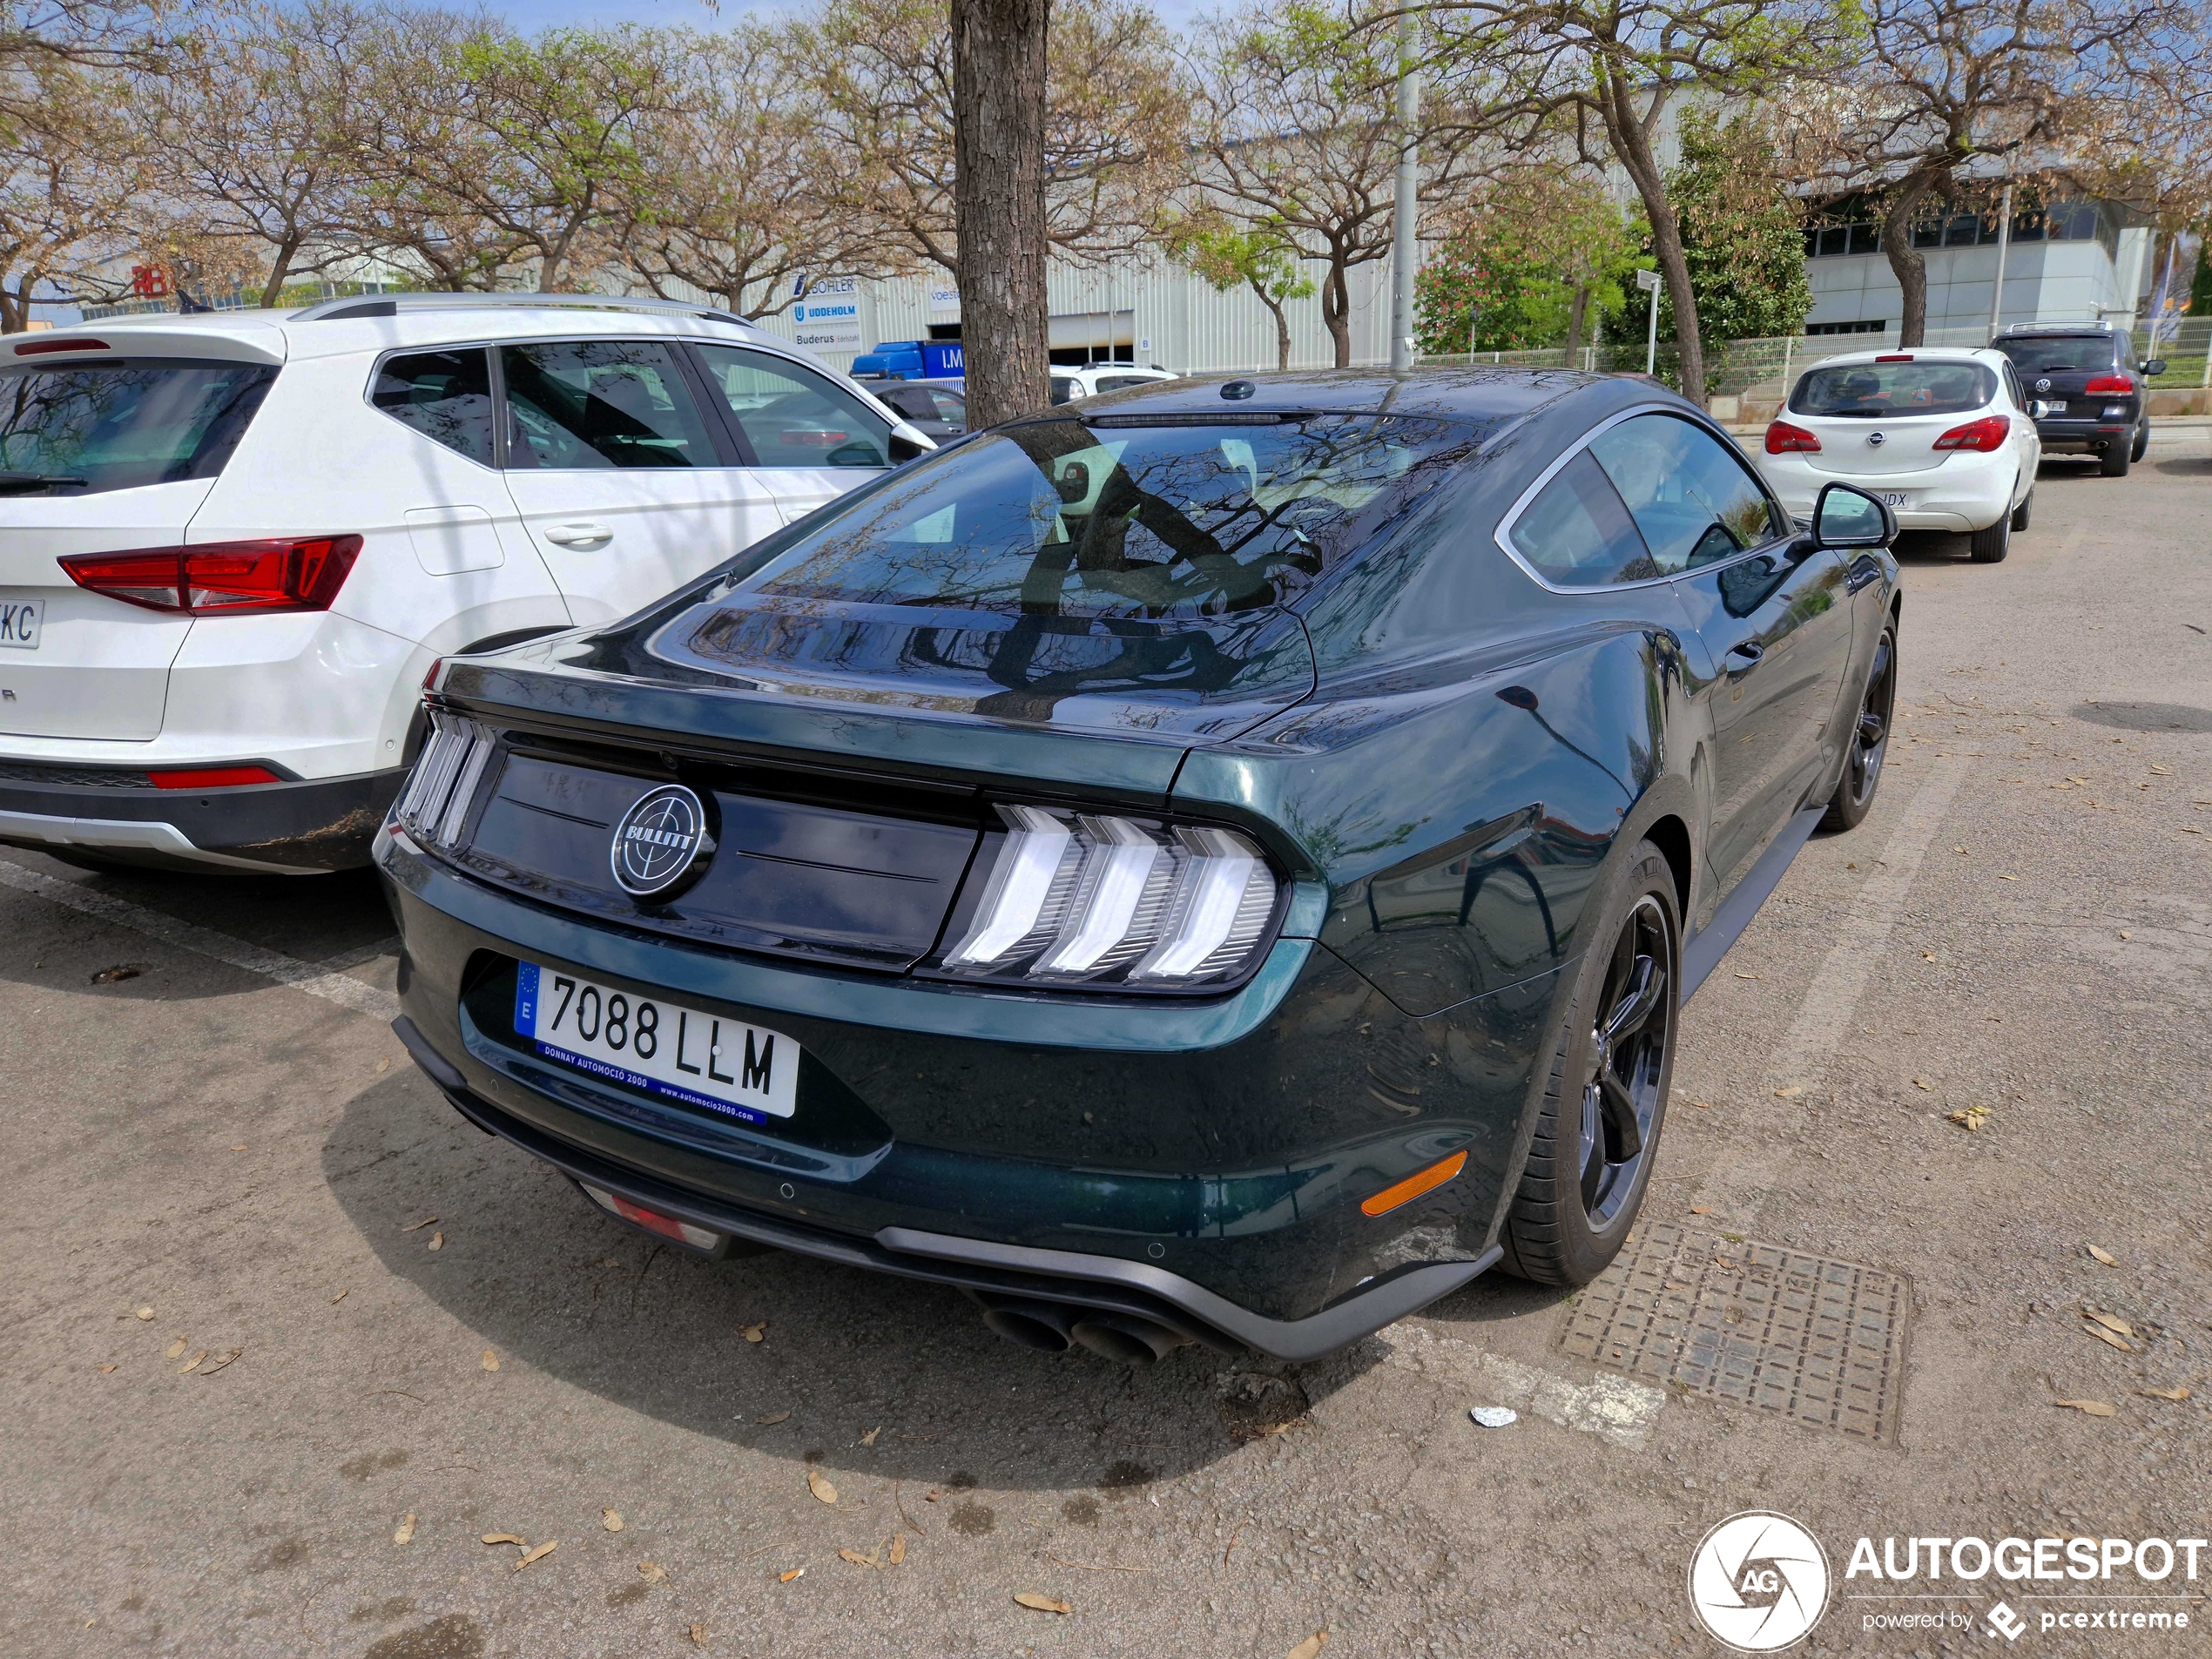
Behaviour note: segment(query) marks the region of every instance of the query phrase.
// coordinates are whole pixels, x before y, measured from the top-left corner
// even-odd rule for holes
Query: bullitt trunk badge
[[[658,786],[642,796],[617,825],[610,849],[611,873],[623,890],[638,900],[671,897],[703,870],[714,848],[703,802],[689,787],[674,784]]]

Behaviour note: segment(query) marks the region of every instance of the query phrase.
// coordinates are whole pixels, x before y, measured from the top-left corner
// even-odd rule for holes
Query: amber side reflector
[[[1368,1197],[1359,1205],[1364,1214],[1376,1217],[1396,1209],[1447,1183],[1459,1174],[1467,1161],[1467,1152],[1463,1150]]]

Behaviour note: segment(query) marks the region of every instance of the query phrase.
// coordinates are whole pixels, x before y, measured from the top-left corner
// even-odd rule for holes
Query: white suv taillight
[[[494,732],[476,721],[433,710],[429,714],[432,732],[395,807],[394,819],[421,844],[449,846],[458,841],[476,789],[495,746]]]
[[[256,612],[327,610],[346,580],[363,543],[358,534],[228,543],[64,556],[58,563],[78,586],[145,609],[202,617]]]
[[[964,932],[938,966],[959,975],[1149,990],[1193,987],[1234,977],[1250,965],[1261,946],[1278,901],[1278,885],[1258,846],[1236,831],[1023,805],[996,808],[1007,826]]]

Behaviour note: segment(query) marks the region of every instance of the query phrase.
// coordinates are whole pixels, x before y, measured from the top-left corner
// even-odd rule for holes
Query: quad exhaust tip
[[[1195,1339],[1166,1325],[1125,1312],[1028,1299],[993,1297],[985,1301],[984,1325],[1001,1339],[1038,1352],[1058,1353],[1077,1345],[1117,1363],[1132,1367],[1150,1366]]]

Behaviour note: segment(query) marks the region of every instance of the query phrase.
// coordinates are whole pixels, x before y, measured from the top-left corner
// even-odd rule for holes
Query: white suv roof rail
[[[321,301],[292,314],[293,322],[381,318],[408,313],[456,310],[569,308],[628,311],[691,317],[732,325],[765,334],[759,326],[727,312],[700,304],[658,298],[577,293],[406,293],[344,297]]]

